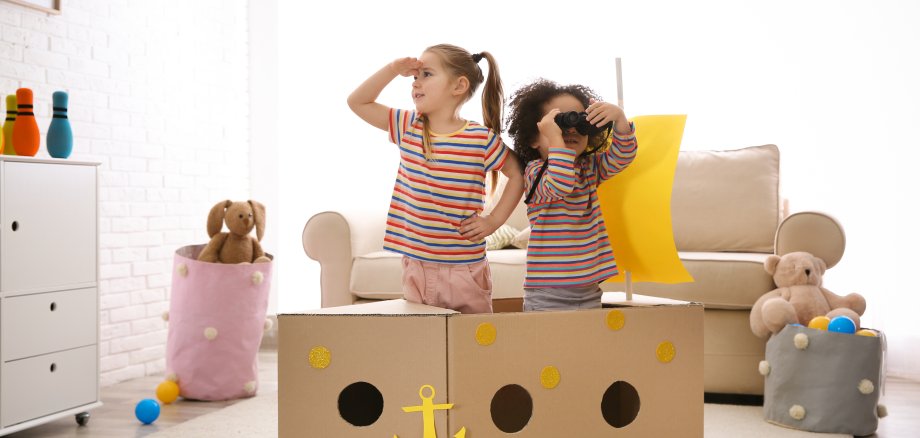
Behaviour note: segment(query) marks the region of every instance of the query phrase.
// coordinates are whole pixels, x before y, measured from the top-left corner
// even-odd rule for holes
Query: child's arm
[[[509,218],[514,209],[521,200],[524,188],[524,180],[517,157],[512,150],[508,149],[501,171],[508,179],[497,204],[490,214],[486,216],[475,215],[462,221],[459,230],[462,236],[471,241],[477,242],[492,234],[497,229]]]
[[[635,158],[637,151],[637,145],[634,126],[629,122],[621,108],[611,103],[592,100],[586,111],[588,115],[588,121],[600,127],[614,120],[614,126],[612,136],[612,143],[603,154],[598,154],[594,157],[595,165],[598,170],[598,184],[612,177],[626,168]]]
[[[383,67],[358,86],[349,96],[347,102],[353,112],[371,125],[383,130],[388,130],[389,116],[389,108],[375,101],[384,88],[397,76],[418,76],[421,63],[417,58],[406,57],[398,59]]]
[[[574,190],[576,179],[576,173],[574,165],[576,156],[574,150],[565,147],[561,130],[555,122],[555,115],[559,113],[559,109],[551,109],[538,124],[539,134],[538,147],[548,163],[545,171],[539,181],[531,181],[530,184],[538,184],[529,205],[543,204],[563,198]],[[534,167],[529,178],[535,179],[540,169]]]

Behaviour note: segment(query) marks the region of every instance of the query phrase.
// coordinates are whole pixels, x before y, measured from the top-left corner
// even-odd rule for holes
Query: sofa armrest
[[[353,304],[355,298],[351,291],[350,281],[353,257],[382,250],[385,219],[371,214],[349,214],[329,211],[316,214],[308,220],[303,230],[302,239],[304,251],[308,257],[319,262],[321,267],[321,307],[328,307]]]
[[[776,233],[774,246],[776,254],[781,255],[798,251],[808,252],[824,260],[829,269],[840,261],[844,252],[846,244],[845,234],[842,225],[833,217],[825,213],[809,211],[791,214],[780,223]]]

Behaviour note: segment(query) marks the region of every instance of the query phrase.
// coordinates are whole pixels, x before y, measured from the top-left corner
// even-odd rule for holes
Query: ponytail
[[[488,61],[489,67],[489,71],[485,83],[482,95],[482,112],[484,120],[484,125],[491,129],[500,135],[502,131],[502,126],[504,103],[504,98],[502,82],[500,78],[499,69],[496,60],[489,52],[484,51],[479,54],[473,55],[473,60],[478,62],[477,58],[481,59],[484,58]]]

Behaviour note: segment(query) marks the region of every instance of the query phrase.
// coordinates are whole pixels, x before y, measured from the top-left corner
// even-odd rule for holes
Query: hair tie
[[[478,63],[483,57],[482,53],[472,54],[472,58],[475,63]]]

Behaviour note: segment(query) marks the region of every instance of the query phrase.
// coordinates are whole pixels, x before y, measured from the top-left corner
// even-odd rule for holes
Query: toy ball
[[[873,337],[877,337],[877,335],[874,331],[866,329],[862,329],[858,331],[855,334],[859,336]]]
[[[166,380],[159,384],[156,389],[156,393],[157,399],[164,404],[169,404],[173,402],[178,398],[179,394],[179,388],[175,381]]]
[[[849,334],[854,334],[856,331],[856,325],[854,321],[848,316],[841,315],[833,318],[829,323],[827,327],[827,331],[833,332]]]
[[[827,330],[830,322],[829,318],[825,316],[818,316],[814,317],[808,324],[809,329],[810,328],[822,330]]]
[[[160,413],[160,406],[155,400],[147,398],[137,403],[135,410],[135,414],[138,420],[145,424],[150,424],[156,420]]]
[[[788,325],[791,325],[789,326],[800,327],[805,327],[801,324],[797,323],[793,323]]]

